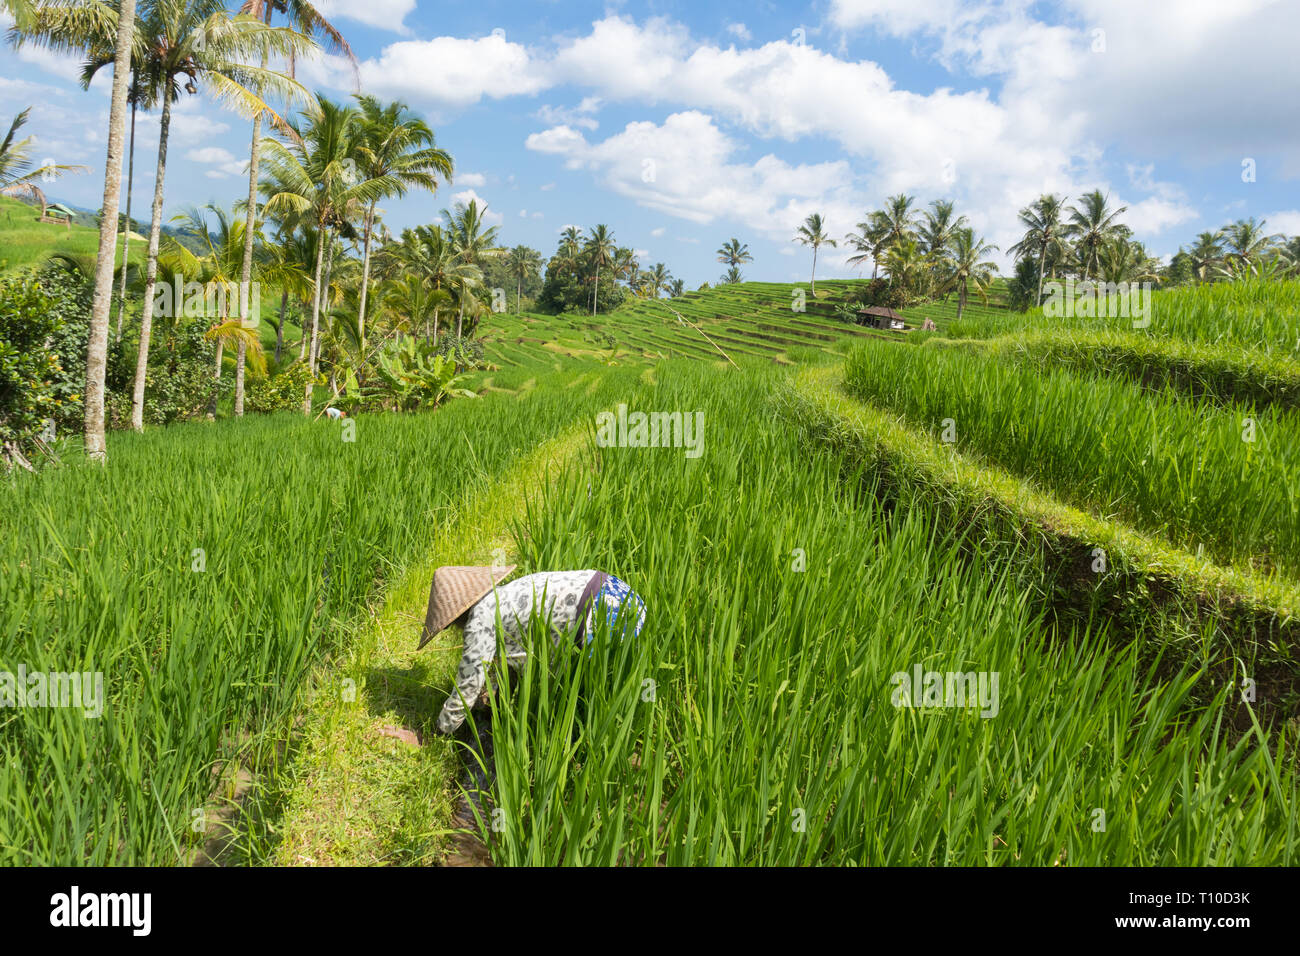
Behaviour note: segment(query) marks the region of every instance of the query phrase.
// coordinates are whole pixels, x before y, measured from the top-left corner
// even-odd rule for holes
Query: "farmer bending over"
[[[444,704],[436,725],[440,733],[451,734],[465,721],[465,707],[474,705],[486,687],[488,666],[496,656],[496,622],[499,608],[508,666],[520,667],[526,657],[524,636],[534,615],[548,621],[555,644],[570,634],[580,648],[591,642],[597,614],[603,612],[611,628],[620,623],[633,627],[633,636],[639,635],[645,619],[645,603],[623,580],[596,570],[537,572],[497,586],[516,566],[505,567],[450,566],[436,569],[420,649],[449,624],[460,622],[464,628],[464,648],[454,688]]]

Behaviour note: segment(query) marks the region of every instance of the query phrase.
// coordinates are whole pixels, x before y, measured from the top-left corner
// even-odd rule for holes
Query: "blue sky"
[[[1099,187],[1130,208],[1123,218],[1154,253],[1167,257],[1201,231],[1247,215],[1267,219],[1270,231],[1300,235],[1300,126],[1293,92],[1300,87],[1300,59],[1289,47],[1300,33],[1300,5],[1291,0],[1064,0],[1057,2],[922,0],[828,0],[812,3],[431,3],[424,0],[322,0],[318,5],[348,37],[359,59],[363,90],[400,100],[426,116],[457,163],[454,182],[384,205],[391,229],[434,220],[442,208],[471,195],[487,202],[504,244],[526,243],[550,254],[563,227],[608,223],[620,244],[638,249],[644,266],[661,260],[691,288],[723,272],[712,251],[732,235],[748,243],[756,260],[744,269],[746,278],[789,281],[807,278],[810,255],[790,239],[807,213],[821,211],[838,239],[893,192],[954,199],[980,234],[1005,249],[1017,240],[1016,210],[1045,190],[1069,195]],[[97,207],[107,116],[107,77],[87,94],[72,81],[77,65],[42,50],[0,51],[0,109],[8,116],[31,104],[38,159],[90,165],[93,174],[63,178],[49,191],[81,206]],[[179,104],[169,158],[166,216],[193,202],[232,203],[243,191],[250,125],[201,94]],[[156,154],[156,115],[139,117],[134,215],[146,219]],[[352,92],[352,72],[334,57],[301,65],[300,80],[339,99]],[[818,276],[850,276],[842,243],[819,258]]]

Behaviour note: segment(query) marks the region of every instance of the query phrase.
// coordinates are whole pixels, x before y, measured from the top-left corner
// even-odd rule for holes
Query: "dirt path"
[[[578,427],[542,444],[476,497],[446,523],[425,563],[409,568],[389,590],[384,605],[359,626],[343,655],[317,668],[304,698],[295,758],[277,784],[271,821],[262,827],[266,862],[276,865],[491,865],[486,848],[463,832],[475,826],[456,784],[462,765],[457,745],[435,732],[435,722],[459,655],[459,632],[445,632],[417,656],[415,650],[434,568],[446,564],[483,564],[512,562],[509,522],[524,516],[529,497],[539,495],[550,477],[566,467],[587,467],[588,431]]]

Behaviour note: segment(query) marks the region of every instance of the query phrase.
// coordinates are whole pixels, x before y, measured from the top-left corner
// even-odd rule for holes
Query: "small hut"
[[[65,225],[69,231],[74,214],[72,209],[60,203],[43,204],[42,211],[39,221],[43,223],[60,224]]]
[[[858,322],[864,325],[882,330],[903,331],[909,331],[906,326],[901,315],[888,307],[870,306],[857,310]]]

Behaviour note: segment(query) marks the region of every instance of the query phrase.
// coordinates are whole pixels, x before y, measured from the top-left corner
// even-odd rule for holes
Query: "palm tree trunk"
[[[157,260],[160,235],[168,138],[171,110],[171,100],[164,95],[160,122],[159,147],[146,270],[146,282],[142,307],[140,338],[136,368],[131,411],[132,427],[138,431],[143,431],[143,409],[153,311],[153,300],[157,274]],[[180,309],[180,303],[173,303],[173,309]]]
[[[239,316],[241,328],[249,324],[248,308],[257,211],[257,191],[259,170],[262,115],[260,109],[253,119],[253,127],[249,168],[249,191],[246,216],[239,293]],[[241,337],[237,347],[235,382],[234,415],[241,418],[244,410],[244,383],[247,345]],[[263,56],[263,67],[267,60]]]
[[[965,281],[963,280],[959,288],[958,303],[956,316],[956,320],[959,321],[967,301],[967,286]]]
[[[322,279],[323,283],[321,297],[321,310],[322,316],[327,317],[328,301],[328,296],[331,280],[334,257],[334,249],[332,239],[328,244],[325,259],[325,265]],[[312,362],[313,373],[319,368],[319,359],[322,342],[321,336],[318,334],[315,338]]]
[[[1047,245],[1045,241],[1040,256],[1039,279],[1036,306],[1041,307],[1042,303],[1042,293],[1045,264],[1045,258]]]
[[[325,238],[327,230],[323,228],[317,234],[318,245],[314,276],[313,304],[312,321],[309,335],[303,336],[304,359],[310,354],[309,371],[314,378],[315,371],[314,362],[321,296],[321,280]],[[306,417],[311,414],[313,383],[309,380],[305,386],[303,410]]]
[[[521,277],[517,279],[517,304],[516,315],[520,314],[521,308],[521,293],[522,281]]]
[[[279,319],[277,327],[277,334],[275,351],[274,355],[275,361],[278,366],[283,348],[285,315],[288,292],[282,289],[281,301],[279,311]]]
[[[127,84],[130,71],[130,53],[134,37],[136,0],[121,0],[115,46],[114,68],[102,208],[95,273],[92,312],[89,329],[84,397],[84,452],[91,461],[107,462],[104,404],[109,315],[111,307],[113,271],[116,253],[117,221],[125,131]]]
[[[360,291],[358,319],[358,336],[360,347],[360,353],[364,359],[365,351],[365,325],[367,302],[368,282],[370,271],[370,252],[375,204],[373,200],[367,211],[364,228],[363,251],[363,272]]]
[[[209,399],[208,416],[215,419],[218,405],[220,382],[224,348],[224,339],[218,339],[216,351],[212,391]],[[221,316],[218,322],[224,322],[225,317]]]
[[[813,296],[815,297],[815,270],[817,254],[817,246],[813,245],[813,257],[811,279],[811,291]]]
[[[115,340],[120,341],[124,316],[126,296],[127,270],[129,262],[129,250],[131,226],[131,207],[133,182],[134,148],[137,104],[133,97],[131,104],[130,140],[128,151],[128,170],[126,200],[125,223],[123,231],[123,251],[120,282],[119,300],[116,323]]]
[[[593,297],[592,315],[594,316],[596,312],[596,307],[598,299],[599,275],[598,263],[595,274],[595,283]]]

